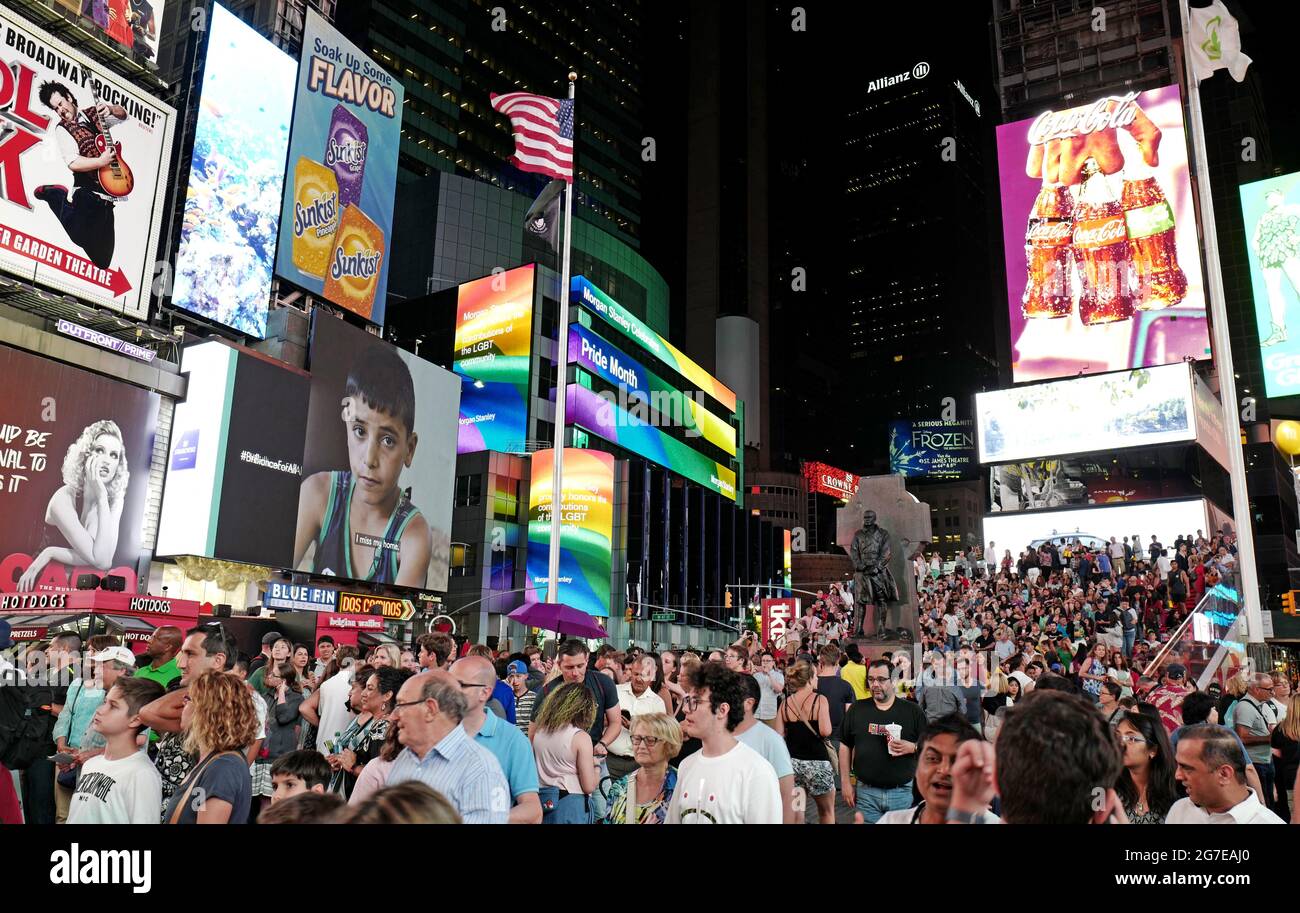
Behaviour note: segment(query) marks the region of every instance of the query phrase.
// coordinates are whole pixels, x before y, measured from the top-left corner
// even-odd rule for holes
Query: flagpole
[[[1180,0],[1184,44],[1183,55],[1190,110],[1189,125],[1191,129],[1197,177],[1203,248],[1206,254],[1207,288],[1214,347],[1214,360],[1217,364],[1224,429],[1227,442],[1233,513],[1237,534],[1238,566],[1241,577],[1242,594],[1248,629],[1247,642],[1253,644],[1263,644],[1262,615],[1244,458],[1237,407],[1238,402],[1220,260],[1199,90],[1199,81],[1185,43],[1190,40],[1191,21],[1188,0]]]
[[[559,585],[564,443],[565,434],[569,321],[569,299],[572,209],[573,192],[576,185],[576,158],[575,154],[572,178],[564,187],[563,241],[561,255],[561,272],[558,303],[555,419],[553,435],[553,457],[550,541],[548,571],[549,591],[548,602],[560,603]],[[570,71],[568,75],[568,99],[572,101],[575,97],[577,73]]]

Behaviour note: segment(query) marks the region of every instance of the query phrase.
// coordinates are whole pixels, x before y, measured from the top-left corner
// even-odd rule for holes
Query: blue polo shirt
[[[497,760],[508,782],[512,798],[516,801],[524,794],[539,792],[539,783],[534,754],[529,740],[518,728],[488,711],[485,715],[485,723],[475,737],[475,742],[490,752]]]

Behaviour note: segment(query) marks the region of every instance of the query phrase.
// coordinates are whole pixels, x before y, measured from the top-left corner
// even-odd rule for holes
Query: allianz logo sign
[[[877,90],[885,88],[913,79],[922,79],[930,73],[930,65],[923,61],[917,63],[911,70],[893,75],[871,80],[868,86],[868,94]]]

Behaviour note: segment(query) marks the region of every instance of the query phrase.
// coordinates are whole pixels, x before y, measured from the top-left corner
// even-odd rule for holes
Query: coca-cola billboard
[[[1047,109],[1035,117],[997,127],[1008,303],[1014,379],[1017,383],[1159,365],[1210,356],[1204,287],[1189,175],[1182,105],[1177,85],[1139,93],[1130,92],[1091,99],[1079,106]]]

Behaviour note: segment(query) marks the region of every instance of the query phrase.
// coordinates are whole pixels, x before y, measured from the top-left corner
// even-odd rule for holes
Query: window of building
[[[506,547],[491,552],[491,570],[489,588],[493,590],[505,591],[513,588],[513,575],[517,553],[517,549],[513,547]]]
[[[518,515],[520,480],[497,477],[493,506],[493,515],[494,519],[510,521],[516,519]]]
[[[462,507],[473,507],[481,505],[482,487],[482,479],[479,474],[457,476],[456,480],[455,499],[455,506]]]
[[[471,576],[477,568],[475,544],[459,543],[452,543],[450,555],[450,577],[464,577]]]

